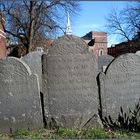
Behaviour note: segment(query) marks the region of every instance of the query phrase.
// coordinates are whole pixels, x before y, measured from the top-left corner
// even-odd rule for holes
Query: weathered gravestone
[[[41,61],[42,57],[42,55],[45,53],[38,51],[33,51],[35,52],[31,52],[26,55],[21,59],[25,62],[26,62],[27,65],[28,63],[29,68],[30,66],[31,71],[33,74],[37,74],[39,79],[40,90],[42,93],[42,59]]]
[[[102,56],[98,56],[98,71],[100,72],[104,72],[107,67],[111,62],[111,61],[115,58],[109,55],[100,55]]]
[[[110,115],[112,119],[112,120],[116,120],[118,117],[119,113],[121,113],[121,109],[119,108],[122,108],[124,113],[126,113],[128,116],[129,110],[130,109],[132,109],[133,110],[135,106],[138,102],[140,97],[140,56],[133,54],[129,53],[131,54],[125,54],[120,56],[113,61],[109,66],[105,74],[103,73],[99,74],[100,84],[101,97],[102,109],[103,117],[107,117]]]
[[[137,51],[136,54],[140,56],[140,51]]]
[[[41,128],[43,127],[42,118],[42,114],[40,102],[39,87],[39,83],[38,83],[36,75],[32,75],[30,70],[27,64],[18,59],[13,57],[9,57],[4,60],[0,60],[0,131],[6,132],[15,131],[15,130],[20,128],[24,128],[28,129]]]
[[[63,36],[54,42],[54,45],[49,48],[48,55],[43,55],[43,90],[45,102],[44,101],[45,108],[45,112],[47,123],[53,125],[53,123],[58,126],[71,128],[94,127],[100,127],[98,115],[98,99],[96,79],[97,71],[97,63],[94,56],[88,53],[87,45],[79,38],[75,36]]]

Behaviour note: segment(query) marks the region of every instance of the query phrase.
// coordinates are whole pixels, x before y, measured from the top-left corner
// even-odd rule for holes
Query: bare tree
[[[14,37],[15,38],[17,42],[21,42],[26,49],[27,53],[34,47],[35,42],[36,38],[43,37],[41,38],[46,38],[46,37],[49,33],[53,33],[57,28],[62,29],[62,28],[58,21],[61,17],[61,13],[69,11],[72,12],[76,12],[76,10],[79,6],[80,5],[76,2],[71,0],[61,1],[63,0],[52,0],[48,1],[40,0],[39,1],[35,0],[3,0],[2,2],[3,12],[5,15],[7,24],[6,25],[6,26],[3,25],[5,31],[10,37]]]
[[[128,40],[126,41],[130,42],[130,40],[134,38],[136,34],[140,31],[140,2],[135,2],[135,6],[134,4],[132,5],[128,5],[124,8],[121,10],[116,9],[112,9],[112,10],[106,19],[107,20],[107,24],[106,26],[109,34],[116,34],[121,35],[122,38],[120,39],[124,40]]]

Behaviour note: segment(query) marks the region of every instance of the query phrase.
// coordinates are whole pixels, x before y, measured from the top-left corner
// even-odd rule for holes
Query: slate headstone
[[[42,57],[42,55],[45,53],[38,51],[34,51],[32,52],[31,52],[24,56],[22,59],[30,68],[32,73],[35,74],[37,74],[39,79],[40,90],[42,93],[42,59],[41,61]]]
[[[62,127],[72,128],[95,127],[100,127],[101,125],[98,116],[98,98],[96,78],[97,74],[97,62],[94,56],[88,52],[87,46],[84,41],[79,38],[75,36],[71,36],[65,35],[60,38],[54,42],[53,46],[51,46],[49,50],[47,55],[43,55],[43,90],[45,101],[44,103],[45,107],[45,113],[48,123],[50,119],[51,125],[56,125]]]
[[[27,64],[26,64],[19,59],[13,57],[9,57],[4,60],[0,60],[0,132],[8,132],[15,131],[15,130],[23,128],[28,129],[41,128],[43,127],[42,116],[41,105],[40,101],[39,88],[39,84],[36,75],[32,74],[30,69]]]
[[[140,51],[137,51],[136,54],[140,56]]]
[[[100,55],[102,56],[98,56],[98,71],[101,72],[105,72],[105,71],[107,67],[111,62],[111,61],[115,58],[109,55]]]
[[[135,106],[139,101],[140,95],[140,56],[130,53],[131,54],[126,54],[122,55],[117,58],[111,63],[107,69],[105,74],[103,73],[101,73],[99,77],[100,81],[100,85],[102,109],[103,117],[107,117],[110,115],[112,119],[112,120],[116,120],[118,117],[119,113],[121,113],[121,108],[124,110],[122,111],[128,115],[129,111],[129,109],[132,109],[133,110]]]

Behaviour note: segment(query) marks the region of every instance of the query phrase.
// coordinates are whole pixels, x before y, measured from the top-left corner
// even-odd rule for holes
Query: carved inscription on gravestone
[[[100,79],[101,95],[102,107],[103,115],[104,117],[109,115],[115,120],[120,112],[120,107],[122,107],[124,112],[129,113],[129,108],[134,109],[135,104],[137,104],[139,100],[140,96],[140,58],[138,55],[134,54],[126,54],[120,56],[111,63],[106,72],[106,74],[102,73],[101,75],[100,73]]]
[[[43,88],[44,88],[45,104],[45,112],[46,118],[54,118],[58,125],[62,127],[79,128],[83,127],[87,122],[87,121],[93,117],[94,123],[93,128],[97,123],[97,121],[95,121],[98,117],[97,118],[98,110],[98,99],[96,79],[97,71],[97,63],[95,57],[88,53],[89,52],[83,53],[83,50],[86,50],[86,45],[83,49],[84,44],[83,46],[77,46],[81,49],[72,48],[71,46],[71,50],[70,53],[62,54],[57,51],[58,54],[53,54],[51,50],[47,57],[47,55],[43,55],[43,79],[44,83]],[[62,51],[67,52],[67,47],[69,47],[70,46],[64,46]],[[76,39],[72,37],[71,36],[71,40],[75,41]],[[69,52],[69,48],[68,49]]]
[[[11,58],[6,58],[6,60],[0,60],[0,131],[8,132],[18,130],[16,129],[24,128],[28,129],[41,128],[43,127],[42,116],[40,101],[39,88],[38,90],[39,84],[36,75],[32,75],[30,70],[28,66],[23,62],[16,58]]]

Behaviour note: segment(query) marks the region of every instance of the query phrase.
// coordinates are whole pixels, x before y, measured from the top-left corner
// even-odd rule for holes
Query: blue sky
[[[91,31],[105,31],[105,27],[104,27],[106,23],[105,17],[109,14],[113,7],[116,8],[120,9],[124,7],[128,4],[128,1],[98,1],[100,2],[94,1],[82,1],[80,2],[81,6],[81,12],[80,10],[79,15],[74,16],[76,17],[71,17],[71,23],[73,34],[81,37],[82,36]],[[117,35],[109,35],[108,38],[108,46],[109,48],[111,44],[113,44],[121,42],[118,38]],[[130,4],[130,1],[129,2]]]

